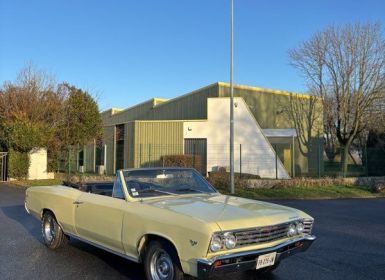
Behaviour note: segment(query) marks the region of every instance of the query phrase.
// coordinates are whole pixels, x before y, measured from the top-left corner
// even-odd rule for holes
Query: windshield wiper
[[[199,190],[191,188],[182,188],[174,190],[177,192],[192,192],[190,191],[195,192],[202,193],[206,193],[206,192]]]
[[[145,193],[155,192],[168,195],[175,195],[175,194],[170,192],[164,191],[158,189],[154,189],[150,188],[150,189],[139,190],[139,192],[140,194]]]

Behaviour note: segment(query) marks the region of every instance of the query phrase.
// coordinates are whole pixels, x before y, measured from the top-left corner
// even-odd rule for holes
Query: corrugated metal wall
[[[149,120],[186,120],[203,119],[207,119],[207,97],[218,97],[218,84],[214,84],[198,90],[163,103],[157,106],[148,112],[143,118]]]
[[[155,162],[159,166],[158,162],[161,156],[166,155],[179,154],[183,154],[183,121],[136,121],[134,125],[135,142],[134,143],[134,167],[148,167],[155,166]]]
[[[102,114],[103,124],[106,126],[126,123],[129,121],[139,119],[146,119],[149,113],[155,105],[156,105],[163,102],[159,99],[152,99],[150,100],[145,102],[124,110],[119,111],[114,114]]]
[[[106,162],[106,173],[109,174],[114,174],[115,172],[115,126],[105,126],[103,129],[103,140],[104,146],[105,144],[107,148],[106,155],[107,156],[105,160]]]
[[[134,122],[130,122],[125,124],[125,129],[124,158],[125,164],[124,162],[124,167],[127,168],[133,168],[135,165],[134,161],[135,157],[135,124]]]

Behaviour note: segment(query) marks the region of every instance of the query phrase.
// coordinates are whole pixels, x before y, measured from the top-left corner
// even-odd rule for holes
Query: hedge
[[[27,178],[28,174],[29,165],[30,165],[28,153],[19,152],[14,150],[9,150],[8,155],[8,175],[10,178],[19,179],[23,179]]]
[[[194,155],[187,154],[183,155],[166,155],[161,157],[160,159],[160,163],[161,163],[163,167],[181,167],[194,168],[199,171],[201,171],[202,167],[202,161],[200,156],[198,155]]]

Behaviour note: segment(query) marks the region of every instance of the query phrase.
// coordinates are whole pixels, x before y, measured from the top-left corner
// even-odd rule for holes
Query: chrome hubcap
[[[43,228],[45,239],[50,243],[54,239],[55,235],[55,226],[54,221],[52,217],[48,217],[44,222]]]
[[[165,251],[161,250],[157,250],[153,255],[151,259],[150,268],[151,272],[151,276],[153,280],[160,280],[173,279],[174,273],[174,271],[172,261],[170,257]]]

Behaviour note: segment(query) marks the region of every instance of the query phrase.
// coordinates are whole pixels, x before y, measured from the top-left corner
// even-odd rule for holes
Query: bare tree
[[[297,134],[297,139],[300,152],[303,156],[308,157],[314,143],[312,138],[320,136],[318,134],[323,132],[317,129],[322,126],[322,103],[319,97],[311,95],[307,97],[299,96],[295,94],[291,94],[289,97],[289,102],[283,103],[282,101],[279,106],[282,110],[286,117],[291,121],[292,125],[296,130]]]
[[[324,100],[325,120],[329,122],[334,131],[339,144],[342,149],[343,173],[346,175],[349,150],[354,140],[370,123],[369,119],[373,118],[373,109],[384,98],[385,82],[385,41],[382,36],[380,24],[356,24],[339,27],[330,27],[323,31],[315,34],[311,39],[303,43],[297,48],[289,52],[292,65],[301,71],[309,86],[313,90]],[[332,135],[331,131],[325,131]]]

